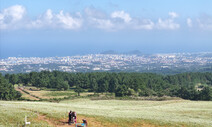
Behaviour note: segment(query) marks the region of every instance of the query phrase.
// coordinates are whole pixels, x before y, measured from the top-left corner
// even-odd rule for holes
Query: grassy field
[[[207,127],[212,126],[212,102],[202,101],[170,100],[172,101],[145,101],[109,100],[100,100],[78,99],[73,100],[63,101],[59,103],[41,102],[7,101],[0,101],[0,126],[19,126],[23,125],[24,116],[27,115],[30,122],[32,122],[31,126],[66,126],[67,116],[69,110],[73,110],[77,112],[79,120],[78,123],[83,118],[87,119],[90,127],[128,127],[145,126],[149,127],[156,126],[203,126]]]
[[[77,94],[74,90],[62,91],[58,91],[54,89],[50,89],[40,90],[39,88],[28,86],[22,87],[24,86],[18,87],[16,84],[15,88],[17,92],[18,91],[22,93],[22,98],[29,100],[36,101],[34,100],[48,99],[46,100],[51,99],[62,99],[72,97],[76,97],[77,95]],[[95,94],[92,92],[84,92],[80,94],[81,97],[85,97],[87,96]]]

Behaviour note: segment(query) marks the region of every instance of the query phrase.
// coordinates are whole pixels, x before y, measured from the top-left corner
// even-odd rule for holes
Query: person
[[[76,127],[87,127],[88,123],[87,125],[87,120],[86,119],[82,119],[83,123],[78,123],[77,122]]]
[[[69,116],[68,124],[71,124],[73,117],[72,116],[73,112],[70,110],[68,117]]]
[[[87,120],[86,119],[82,119],[84,126],[85,127],[87,127]]]
[[[76,123],[77,115],[76,117],[76,112],[72,112],[72,115],[74,123]]]

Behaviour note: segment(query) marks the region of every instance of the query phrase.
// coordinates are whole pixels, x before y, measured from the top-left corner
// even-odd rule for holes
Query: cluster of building
[[[166,68],[170,69],[175,68],[185,68],[201,66],[210,65],[212,64],[212,53],[198,53],[194,54],[190,53],[177,53],[175,54],[157,54],[145,55],[111,54],[94,54],[73,56],[59,57],[43,57],[45,58],[37,57],[11,57],[4,59],[0,59],[0,72],[7,73],[22,73],[34,71],[38,71],[47,70],[51,71],[56,70],[70,72],[79,72],[102,71],[128,71],[139,72],[153,70],[158,70]]]

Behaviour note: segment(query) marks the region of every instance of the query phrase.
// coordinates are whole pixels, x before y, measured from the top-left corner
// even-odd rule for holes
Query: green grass
[[[47,117],[57,119],[62,119],[67,118],[67,114],[69,110],[73,110],[82,115],[94,117],[99,121],[112,123],[117,124],[117,123],[124,127],[126,124],[123,123],[135,123],[143,120],[147,122],[155,125],[168,126],[201,126],[210,127],[212,124],[212,101],[190,101],[182,100],[160,101],[139,101],[131,100],[133,101],[125,100],[99,100],[79,99],[74,100],[62,101],[60,103],[40,102],[34,102],[4,101],[0,101],[0,125],[6,126],[7,125],[17,125],[22,123],[25,115],[29,116],[32,121],[36,116],[35,111],[46,115]],[[47,124],[42,122],[40,123],[32,123],[35,124]],[[5,122],[9,120],[9,123]],[[15,118],[12,117],[15,116]]]
[[[49,100],[51,101],[53,99],[57,99],[61,100],[70,98],[77,97],[78,94],[72,89],[65,91],[59,91],[55,89],[54,90],[50,89],[47,89],[43,90],[45,89],[39,90],[41,89],[34,87],[28,86],[26,87],[25,87],[21,90],[24,92],[22,96],[22,97],[30,100],[34,100],[35,99],[29,97],[31,96],[37,98],[41,100]],[[95,94],[92,92],[84,92],[80,94],[82,97],[86,97]]]
[[[49,92],[43,95],[46,96],[69,96],[76,95],[78,94],[73,91],[53,91]]]
[[[6,103],[8,102],[4,103],[6,102],[0,102],[0,127],[22,126],[24,125],[24,120],[26,115],[28,117],[28,121],[30,121],[32,126],[48,126],[48,124],[44,121],[34,121],[35,118],[37,118],[37,114],[33,112],[27,110],[21,109],[23,108],[16,104]]]
[[[133,101],[106,100],[102,101],[76,101],[75,104],[72,104],[74,108],[78,109],[79,106],[80,108],[79,112],[82,113],[86,112],[86,114],[96,115],[103,116],[112,117],[133,118],[139,118],[151,120],[155,120],[167,122],[187,122],[185,123],[196,125],[194,124],[208,125],[212,125],[212,102],[194,101]]]

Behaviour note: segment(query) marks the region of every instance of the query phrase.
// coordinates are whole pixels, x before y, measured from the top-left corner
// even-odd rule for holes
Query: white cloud
[[[36,28],[49,27],[53,27],[54,26],[53,17],[54,19],[55,15],[54,16],[51,9],[48,9],[43,15],[39,16],[36,20],[32,21],[29,22],[26,27],[29,28]]]
[[[212,30],[212,21],[210,22],[204,22],[200,20],[197,20],[199,24],[199,27],[202,29],[208,30]]]
[[[23,18],[26,13],[26,11],[24,7],[20,5],[15,5],[13,6],[12,6],[3,10],[0,14],[0,29],[6,29],[13,26],[13,28],[17,28],[19,26],[18,22],[20,22]]]
[[[82,25],[82,19],[80,18],[75,18],[69,15],[68,13],[64,14],[63,11],[60,11],[60,13],[56,15],[56,19],[57,18],[59,23],[61,23],[62,27],[66,29],[77,29],[81,27]]]
[[[57,14],[53,14],[51,9],[48,9],[44,14],[39,16],[38,18],[34,20],[30,20],[29,18],[25,17],[26,11],[26,10],[23,6],[19,5],[15,5],[1,11],[0,14],[0,29],[14,29],[23,28],[32,29],[37,28],[35,29],[42,28],[55,28],[74,29],[79,29],[82,25],[82,17],[81,19],[79,12],[78,15],[77,13],[75,17],[70,15],[69,13],[65,13],[65,15],[62,10],[61,12]]]
[[[37,19],[30,22],[29,23],[27,26],[27,28],[56,28],[73,29],[79,29],[82,25],[82,20],[79,13],[77,13],[77,17],[74,17],[69,14],[70,13],[65,13],[65,15],[63,11],[59,11],[61,12],[57,14],[53,14],[52,10],[50,9],[48,9],[45,13],[37,18]]]
[[[169,14],[170,18],[164,20],[160,18],[158,19],[157,26],[158,29],[175,30],[180,28],[180,24],[174,22],[174,19],[178,17],[178,14],[174,12],[169,12]]]
[[[160,29],[166,29],[169,30],[167,29],[173,30],[181,28],[180,27],[180,25],[176,23],[171,19],[162,20],[161,18],[158,19],[157,28]]]
[[[129,23],[132,19],[129,14],[124,12],[125,11],[116,11],[112,13],[111,16],[113,18],[119,18],[123,20],[124,20],[125,23]]]
[[[175,12],[169,12],[169,16],[171,16],[171,18],[177,18],[178,16],[179,15]]]
[[[89,21],[88,23],[92,26],[97,28],[102,29],[109,31],[115,31],[128,28],[129,27],[130,27],[132,19],[129,14],[124,12],[125,11],[116,11],[111,13],[110,16],[108,16],[104,13],[99,11],[92,8],[93,9],[86,9],[87,20]]]
[[[4,22],[4,15],[0,13],[0,29],[6,29],[7,26]]]
[[[205,14],[203,15],[199,18],[197,20],[198,24],[201,29],[208,30],[212,30],[212,16]]]
[[[96,28],[105,30],[110,31],[111,31],[115,28],[114,25],[114,24],[108,16],[107,18],[107,14],[102,11],[98,10],[97,9],[93,7],[88,7],[90,8],[85,8],[84,11],[84,17],[83,17],[86,22],[83,25],[87,26],[91,28]]]
[[[12,18],[10,19],[14,22],[22,19],[25,13],[25,8],[23,6],[19,5],[15,5],[15,6],[10,7],[4,10],[3,13],[5,18]]]
[[[95,28],[102,29],[108,31],[115,31],[125,29],[147,30],[160,29],[174,30],[180,28],[180,24],[173,21],[177,18],[178,14],[174,12],[169,12],[169,18],[165,19],[158,18],[158,22],[155,23],[150,19],[131,17],[130,14],[122,10],[120,11],[115,11],[110,14],[104,12],[93,7],[85,8],[82,14],[79,12],[72,14],[65,12],[64,13],[62,9],[59,13],[53,13],[52,9],[48,9],[42,14],[33,20],[26,16],[26,10],[23,6],[19,5],[15,5],[4,9],[0,12],[0,29],[14,29],[18,28],[23,29],[60,29],[69,29],[71,30],[85,28]],[[210,26],[210,21],[208,26],[204,21],[199,21],[200,26],[205,28]],[[188,17],[187,22],[188,26],[192,26],[192,22]]]
[[[189,18],[187,18],[187,23],[188,27],[192,27],[193,25],[192,20]]]
[[[110,21],[112,20],[106,19],[101,19],[94,18],[90,19],[92,20],[94,24],[93,25],[98,28],[106,30],[111,31],[115,29],[114,26],[114,24]]]
[[[90,14],[86,16],[88,16],[87,18],[89,21],[90,25],[97,28],[102,29],[109,31],[115,31],[123,29],[135,29],[139,30],[141,29],[150,30],[154,28],[154,23],[149,19],[143,19],[131,18],[131,16],[127,13],[123,11],[115,11],[110,14],[110,17],[107,17],[106,14],[98,12],[97,10],[93,10],[92,8],[92,12],[90,9],[89,12],[90,13],[86,12],[87,15],[87,13]],[[93,14],[96,13],[98,14]]]
[[[133,28],[136,29],[141,29],[152,30],[153,29],[155,24],[149,19],[142,19],[144,20],[139,21],[141,20],[135,20],[133,23]]]
[[[50,22],[53,22],[51,21],[53,17],[52,10],[50,9],[48,9],[45,14],[46,19]]]
[[[96,9],[97,8],[91,7],[87,8],[84,9],[85,17],[92,17],[99,18],[100,19],[108,17],[106,15],[106,14],[101,11]]]

